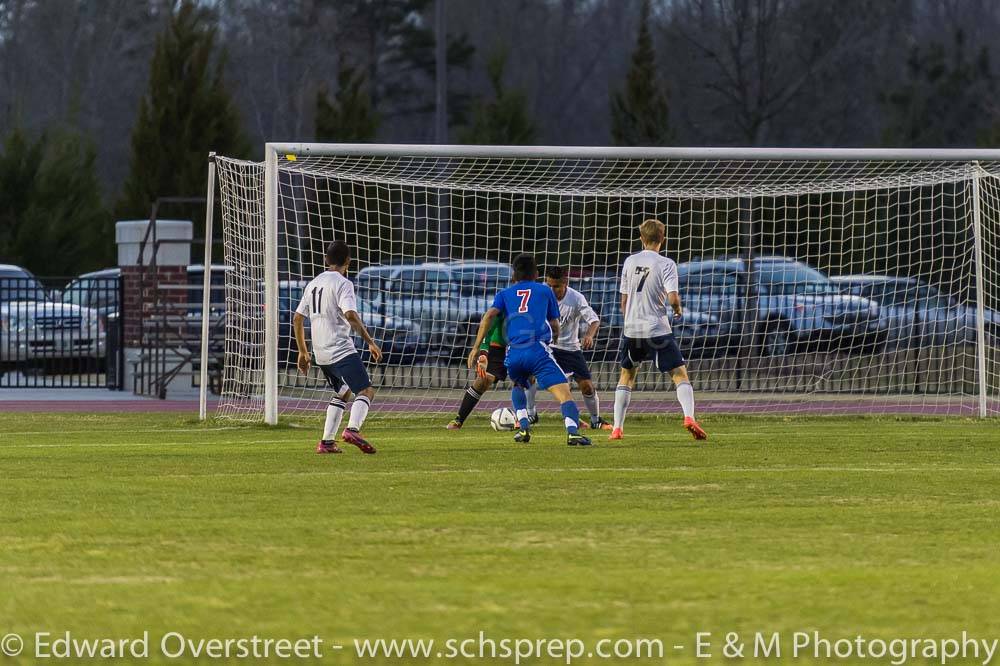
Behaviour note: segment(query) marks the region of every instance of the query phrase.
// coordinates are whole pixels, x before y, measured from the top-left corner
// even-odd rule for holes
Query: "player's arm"
[[[476,337],[471,350],[468,356],[468,368],[473,368],[479,355],[481,345],[491,327],[494,320],[501,312],[498,308],[491,306],[484,314],[480,322]]]
[[[560,333],[559,318],[555,318],[553,319],[549,319],[548,322],[551,328],[553,341],[558,340]]]
[[[352,310],[344,311],[344,316],[354,332],[361,336],[367,345],[374,361],[377,363],[381,361],[382,355],[381,349],[372,337],[365,326],[361,318],[356,311]]]
[[[666,264],[664,272],[664,283],[667,293],[667,299],[673,310],[675,319],[680,319],[683,313],[679,292],[679,280],[676,265],[671,261]]]
[[[293,318],[293,327],[298,353],[297,367],[303,374],[307,373],[311,364],[311,359],[305,339],[304,326],[305,316],[297,311]]]
[[[667,294],[668,301],[673,310],[674,318],[679,319],[683,313],[679,292],[675,291],[672,291]]]
[[[588,304],[583,311],[584,320],[588,322],[588,328],[581,341],[581,345],[583,349],[591,349],[594,347],[596,336],[600,326],[600,320],[595,311]]]

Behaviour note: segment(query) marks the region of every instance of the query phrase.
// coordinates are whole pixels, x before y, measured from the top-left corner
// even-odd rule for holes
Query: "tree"
[[[473,105],[471,124],[459,131],[459,141],[466,144],[501,145],[522,145],[534,143],[536,133],[536,129],[527,109],[526,97],[521,90],[504,87],[504,73],[506,62],[506,52],[500,51],[491,57],[487,65],[487,71],[493,93],[492,99],[482,99]]]
[[[437,37],[428,18],[433,9],[433,0],[332,0],[342,13],[342,24],[346,29],[341,40],[350,45],[352,52],[363,53],[373,106],[382,116],[406,120],[434,112],[435,43]],[[463,33],[448,36],[446,56],[450,82],[454,81],[450,72],[469,68],[476,50]],[[450,85],[448,93],[449,122],[455,124],[463,124],[471,97],[458,86]]]
[[[229,156],[242,156],[248,152],[240,127],[238,115],[223,82],[224,54],[215,54],[216,30],[211,12],[190,0],[183,0],[172,14],[166,28],[157,39],[151,67],[148,91],[140,102],[137,122],[132,132],[130,170],[118,208],[119,216],[147,216],[152,202],[159,196],[192,196],[204,193],[208,153],[213,150]]]
[[[668,145],[673,139],[669,118],[669,110],[667,96],[658,79],[656,68],[656,58],[649,26],[651,5],[650,0],[644,0],[642,4],[639,29],[636,47],[632,55],[624,89],[614,94],[611,105],[612,138],[615,144],[621,146],[653,146]]]
[[[907,79],[901,86],[880,98],[886,110],[885,144],[897,147],[934,147],[967,146],[983,140],[984,120],[990,116],[990,101],[995,87],[987,51],[985,47],[972,57],[967,52],[963,32],[959,30],[954,33],[951,44],[936,42],[925,45],[917,44],[912,48],[907,65]]]
[[[92,145],[76,133],[66,130],[55,130],[32,141],[22,131],[15,129],[7,138],[0,161],[0,257],[39,273],[70,275],[107,266],[113,257],[112,221],[103,206],[95,166],[96,153]]]
[[[374,139],[379,125],[379,119],[373,108],[371,97],[367,87],[364,74],[348,64],[342,57],[338,69],[338,88],[332,103],[324,87],[317,92],[316,107],[316,140],[322,142],[362,142]]]

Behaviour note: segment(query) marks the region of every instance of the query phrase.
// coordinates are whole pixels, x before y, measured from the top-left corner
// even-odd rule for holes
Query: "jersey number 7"
[[[642,275],[636,289],[636,293],[640,293],[642,290],[647,279],[649,275],[650,269],[649,267],[637,267],[635,270],[636,275]]]
[[[524,313],[528,312],[528,304],[531,294],[531,290],[519,290],[515,292],[521,299],[518,310],[519,313]]]

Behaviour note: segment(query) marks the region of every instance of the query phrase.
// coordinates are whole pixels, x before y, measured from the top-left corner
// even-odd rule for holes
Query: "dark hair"
[[[520,281],[533,280],[537,278],[537,265],[533,256],[529,254],[519,254],[512,262],[513,277],[514,281]]]
[[[557,280],[562,280],[567,278],[567,269],[561,266],[556,265],[552,265],[547,268],[545,274],[546,278]]]
[[[351,257],[351,252],[347,243],[341,240],[337,240],[330,243],[327,248],[325,253],[325,257],[328,265],[338,267],[346,264]]]

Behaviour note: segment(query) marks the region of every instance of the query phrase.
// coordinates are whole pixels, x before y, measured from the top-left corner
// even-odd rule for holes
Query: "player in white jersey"
[[[305,318],[309,319],[315,364],[320,368],[335,395],[328,405],[323,436],[317,446],[317,453],[342,453],[335,440],[351,392],[356,396],[351,408],[348,426],[343,433],[343,440],[358,447],[363,453],[374,454],[376,449],[359,434],[376,392],[351,338],[352,330],[364,339],[376,364],[381,360],[381,350],[367,330],[358,314],[353,284],[346,277],[351,258],[350,249],[344,241],[333,241],[326,250],[327,271],[314,278],[305,288],[302,299],[295,312],[293,324],[298,351],[297,367],[303,374],[307,373],[313,361],[306,343],[304,326]]]
[[[665,238],[665,225],[656,219],[649,219],[640,224],[639,231],[644,250],[628,257],[623,264],[620,288],[624,327],[620,350],[619,361],[622,369],[615,396],[614,425],[610,440],[622,439],[624,422],[640,363],[648,359],[654,359],[658,371],[670,373],[684,414],[684,426],[696,440],[706,439],[707,435],[695,419],[693,389],[689,380],[684,359],[672,332],[670,310],[675,318],[679,320],[683,313],[678,290],[678,271],[674,261],[660,254]]]
[[[567,270],[559,266],[551,266],[545,271],[546,282],[556,295],[559,311],[559,337],[550,344],[550,350],[557,363],[567,376],[575,379],[590,413],[590,428],[610,430],[612,425],[601,417],[598,397],[592,381],[592,376],[582,350],[588,350],[594,347],[596,335],[600,325],[600,319],[581,292],[569,287]],[[537,421],[535,402],[537,383],[533,383],[527,390],[529,418]],[[581,342],[580,333],[582,323],[588,327]]]

